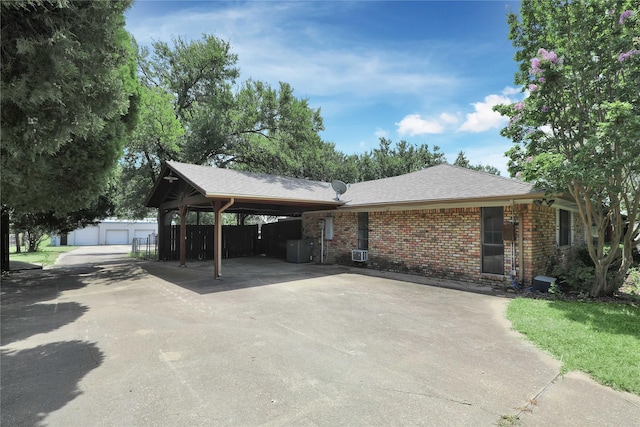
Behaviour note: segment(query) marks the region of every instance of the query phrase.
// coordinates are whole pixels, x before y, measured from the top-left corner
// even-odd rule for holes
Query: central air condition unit
[[[352,261],[361,262],[366,262],[368,259],[368,250],[359,250],[356,249],[352,250]]]

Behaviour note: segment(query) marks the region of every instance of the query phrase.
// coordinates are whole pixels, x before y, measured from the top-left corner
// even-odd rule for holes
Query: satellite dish
[[[335,180],[333,181],[332,181],[331,185],[333,189],[336,193],[336,198],[333,200],[339,201],[340,199],[340,195],[344,194],[347,190],[347,185],[343,182],[339,180]]]

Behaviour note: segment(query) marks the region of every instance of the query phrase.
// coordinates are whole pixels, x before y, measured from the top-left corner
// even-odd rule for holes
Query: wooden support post
[[[186,216],[188,209],[187,205],[182,205],[179,207],[180,219],[180,267],[186,267]]]
[[[165,253],[165,239],[168,238],[165,233],[165,216],[167,211],[161,208],[158,209],[157,219],[158,229],[156,245],[157,245],[157,252],[158,260],[164,261],[168,258],[168,254]]]
[[[217,200],[212,204],[214,213],[214,252],[213,256],[214,260],[214,279],[219,279],[221,272],[221,241],[222,243],[221,234],[221,216],[220,209],[223,202]]]
[[[214,211],[215,220],[214,229],[214,278],[216,279],[220,278],[221,274],[222,245],[222,213],[234,203],[235,199],[231,198],[223,207],[221,200],[217,200],[212,203]]]

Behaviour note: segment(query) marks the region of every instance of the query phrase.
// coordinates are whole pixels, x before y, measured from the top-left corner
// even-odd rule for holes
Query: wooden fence
[[[258,255],[263,254],[274,257],[285,258],[287,240],[301,239],[301,220],[295,220],[266,224],[262,224],[260,234],[258,225],[238,225],[222,227],[222,258],[229,258]],[[213,239],[214,227],[210,225],[186,225],[186,260],[213,260],[213,252],[214,246]],[[180,234],[180,225],[169,225],[164,228],[163,240],[159,242],[159,253],[162,260],[168,261],[179,260],[180,256],[179,238]]]

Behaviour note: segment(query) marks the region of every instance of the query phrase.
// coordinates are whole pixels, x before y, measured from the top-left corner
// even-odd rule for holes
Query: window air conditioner
[[[366,262],[368,259],[368,250],[361,250],[356,249],[352,250],[352,261],[362,262]]]

